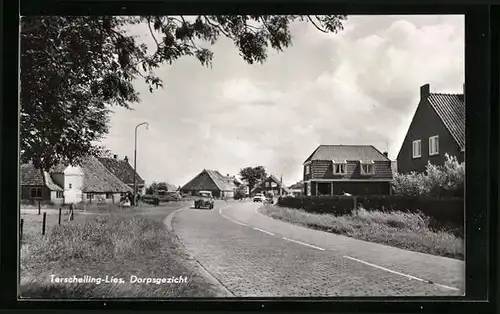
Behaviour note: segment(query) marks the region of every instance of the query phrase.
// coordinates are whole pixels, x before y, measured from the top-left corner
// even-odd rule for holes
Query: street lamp
[[[146,122],[144,122],[139,124],[135,127],[135,131],[134,150],[134,188],[133,203],[135,207],[137,204],[137,187],[136,178],[137,152],[137,131],[140,126],[145,125],[146,125],[146,129],[149,129],[149,124]]]

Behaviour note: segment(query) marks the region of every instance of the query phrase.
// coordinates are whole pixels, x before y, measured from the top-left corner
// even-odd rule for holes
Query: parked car
[[[259,193],[260,194],[256,194],[253,198],[253,202],[265,202],[266,199],[264,195]]]
[[[204,208],[213,209],[214,207],[214,200],[211,193],[207,191],[201,191],[197,197],[194,202],[194,207],[197,209]]]

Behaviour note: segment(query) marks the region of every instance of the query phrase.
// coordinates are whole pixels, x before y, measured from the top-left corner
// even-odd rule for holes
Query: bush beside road
[[[309,213],[302,210],[270,205],[265,205],[260,211],[270,217],[310,228],[342,235],[366,241],[378,243],[413,251],[464,260],[464,239],[455,235],[451,232],[446,230],[433,230],[429,228],[429,219],[421,214],[409,213],[397,211],[393,212],[367,211],[363,209],[353,213],[340,216],[325,214]]]

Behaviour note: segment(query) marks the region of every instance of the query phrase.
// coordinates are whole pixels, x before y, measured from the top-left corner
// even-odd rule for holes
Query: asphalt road
[[[213,210],[201,210],[187,208],[176,213],[172,221],[172,226],[189,253],[214,277],[236,297],[271,297],[338,296],[459,296],[464,294],[465,269],[464,262],[457,260],[408,251],[297,226],[269,218],[258,212],[259,203],[218,202]]]

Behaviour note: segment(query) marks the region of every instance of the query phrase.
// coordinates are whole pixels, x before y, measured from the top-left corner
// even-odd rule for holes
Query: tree
[[[251,192],[257,183],[267,177],[266,169],[262,166],[257,166],[255,167],[247,167],[240,170],[239,174],[241,178],[248,186],[250,190]]]
[[[150,186],[146,188],[146,192],[145,193],[149,195],[153,195],[157,190],[157,188],[158,184],[155,182],[153,182]]]
[[[213,53],[207,46],[213,45],[222,36],[232,40],[243,59],[250,64],[265,62],[268,48],[281,51],[290,46],[292,39],[289,26],[292,21],[308,21],[321,32],[335,33],[343,29],[343,23],[346,19],[346,15],[308,16],[292,15],[282,16],[264,15],[220,16],[202,15],[196,17],[170,16],[113,17],[105,16],[42,16],[22,17],[21,25],[21,162],[31,162],[39,169],[48,169],[59,162],[77,164],[87,155],[100,155],[104,149],[97,144],[108,131],[110,114],[114,105],[130,109],[131,104],[139,101],[139,96],[132,83],[140,76],[148,84],[150,92],[162,86],[162,81],[154,74],[154,70],[164,63],[170,64],[184,56],[195,57],[203,66],[211,66]],[[137,44],[134,38],[127,33],[127,27],[139,23],[147,25],[156,45],[154,52],[148,53],[146,46]]]

